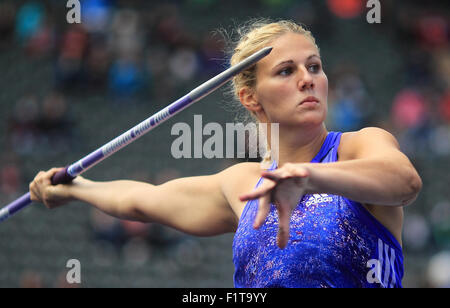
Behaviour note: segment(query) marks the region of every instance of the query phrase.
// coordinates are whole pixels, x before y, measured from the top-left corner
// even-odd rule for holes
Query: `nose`
[[[298,85],[299,90],[303,91],[311,89],[314,89],[314,82],[312,77],[310,73],[304,68],[300,70],[301,73],[299,78]]]

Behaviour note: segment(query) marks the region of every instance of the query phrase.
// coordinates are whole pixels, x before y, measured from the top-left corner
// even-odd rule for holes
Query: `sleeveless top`
[[[278,220],[276,208],[271,203],[271,210],[263,225],[257,231],[252,227],[258,208],[258,200],[248,200],[242,213],[233,241],[233,262],[235,266],[234,281],[235,287],[259,288],[274,287],[365,287],[373,288],[384,287],[402,287],[401,282],[403,275],[403,259],[402,248],[394,236],[359,203],[341,196],[322,193],[320,194],[304,195],[293,212],[290,224],[290,236],[286,248],[280,249],[276,244],[276,237],[278,229]],[[341,132],[329,132],[319,152],[310,163],[326,163],[338,161],[337,152],[341,136]],[[273,162],[269,170],[276,170],[276,162]],[[262,177],[255,187],[262,185]]]

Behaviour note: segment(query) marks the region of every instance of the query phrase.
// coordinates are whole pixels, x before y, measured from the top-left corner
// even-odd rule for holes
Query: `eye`
[[[291,67],[286,67],[282,69],[276,74],[283,76],[288,76],[292,74],[293,70]]]
[[[316,73],[320,72],[321,67],[320,64],[312,64],[308,66],[308,71],[312,73]]]

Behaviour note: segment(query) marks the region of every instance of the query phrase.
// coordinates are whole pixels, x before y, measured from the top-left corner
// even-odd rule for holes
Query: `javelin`
[[[257,52],[202,84],[187,94],[153,115],[127,131],[81,159],[55,174],[51,179],[52,185],[63,184],[68,184],[79,175],[134,141],[160,124],[199,100],[208,95],[223,85],[236,75],[253,65],[271,52],[272,47],[266,47]],[[29,192],[0,209],[0,222],[5,220],[32,203]]]

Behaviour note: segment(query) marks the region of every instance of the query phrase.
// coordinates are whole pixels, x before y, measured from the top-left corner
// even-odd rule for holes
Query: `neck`
[[[296,163],[309,162],[316,156],[324,142],[328,132],[324,124],[318,126],[294,130],[290,128],[283,129],[280,125],[279,132],[279,144],[278,157],[276,157],[276,149],[272,149],[275,155],[271,156],[277,161],[277,166],[280,167],[289,162],[292,163]]]

